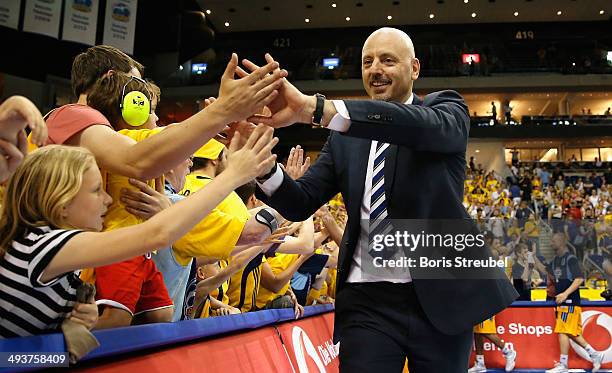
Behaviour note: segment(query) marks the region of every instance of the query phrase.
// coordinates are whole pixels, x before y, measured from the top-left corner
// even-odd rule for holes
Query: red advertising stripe
[[[274,327],[265,327],[257,330],[180,346],[124,359],[106,363],[102,362],[93,367],[84,367],[75,370],[81,372],[106,372],[111,373],[122,372],[147,373],[152,372],[169,373],[188,372],[209,373],[270,372],[291,372],[292,368]]]
[[[339,363],[336,351],[333,344],[333,312],[308,318],[299,321],[283,323],[277,326],[277,327],[287,351],[295,372],[299,373],[330,372],[337,372],[339,367]]]
[[[497,333],[505,342],[511,344],[518,354],[516,369],[539,369],[552,367],[560,356],[558,338],[554,332],[555,320],[553,307],[530,308],[508,308],[496,316]],[[597,350],[605,353],[603,368],[612,368],[612,307],[582,307],[583,336]],[[487,368],[503,368],[505,363],[500,350],[485,338],[485,360]],[[589,361],[585,360],[586,355],[582,349],[572,343],[569,356],[569,368],[591,369],[592,365]],[[474,357],[472,353],[471,362],[473,363]]]

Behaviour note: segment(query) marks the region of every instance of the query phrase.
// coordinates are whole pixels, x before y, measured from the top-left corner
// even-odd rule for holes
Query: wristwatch
[[[326,97],[320,93],[316,93],[315,95],[316,101],[316,105],[312,118],[312,125],[316,127],[324,127],[321,123],[323,116],[324,109],[324,105]]]
[[[276,162],[269,172],[264,175],[260,176],[261,177],[256,177],[256,180],[261,183],[265,182],[267,180],[276,172],[277,168],[277,165]]]

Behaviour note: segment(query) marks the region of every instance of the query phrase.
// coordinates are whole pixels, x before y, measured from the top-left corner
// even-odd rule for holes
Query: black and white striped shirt
[[[63,320],[72,311],[76,298],[76,289],[82,283],[78,276],[80,271],[68,272],[46,282],[41,280],[44,271],[54,257],[70,239],[82,231],[76,230],[53,229],[45,226],[27,230],[23,236],[13,241],[4,256],[0,260],[0,338],[5,338],[34,335],[57,330]]]

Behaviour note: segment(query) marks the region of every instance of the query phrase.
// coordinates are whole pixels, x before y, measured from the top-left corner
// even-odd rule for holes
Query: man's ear
[[[417,80],[418,76],[419,78],[420,68],[420,62],[417,57],[413,58],[412,58],[411,62],[412,66],[412,70],[411,77],[412,80]]]

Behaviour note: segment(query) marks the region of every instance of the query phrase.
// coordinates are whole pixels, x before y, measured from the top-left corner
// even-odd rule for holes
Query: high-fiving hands
[[[224,117],[227,118],[229,123],[242,121],[250,117],[255,113],[259,113],[263,108],[273,102],[279,94],[279,90],[284,84],[283,80],[287,75],[287,71],[279,69],[278,63],[272,60],[264,66],[252,69],[250,74],[246,74],[242,69],[238,67],[238,57],[234,52],[221,79],[218,99],[210,104],[209,110],[216,110],[222,112]],[[234,75],[240,75],[237,80]]]
[[[252,122],[265,124],[275,128],[284,127],[297,122],[310,123],[316,102],[314,96],[308,96],[303,94],[293,85],[287,80],[284,76],[278,89],[278,94],[273,97],[266,106],[270,109],[271,115],[256,115],[247,119]],[[249,60],[245,59],[242,61],[245,68],[253,73],[261,68]],[[245,77],[250,75],[245,71],[239,67],[235,70],[239,76]],[[276,63],[270,54],[266,54],[265,58],[268,63],[266,66]]]

